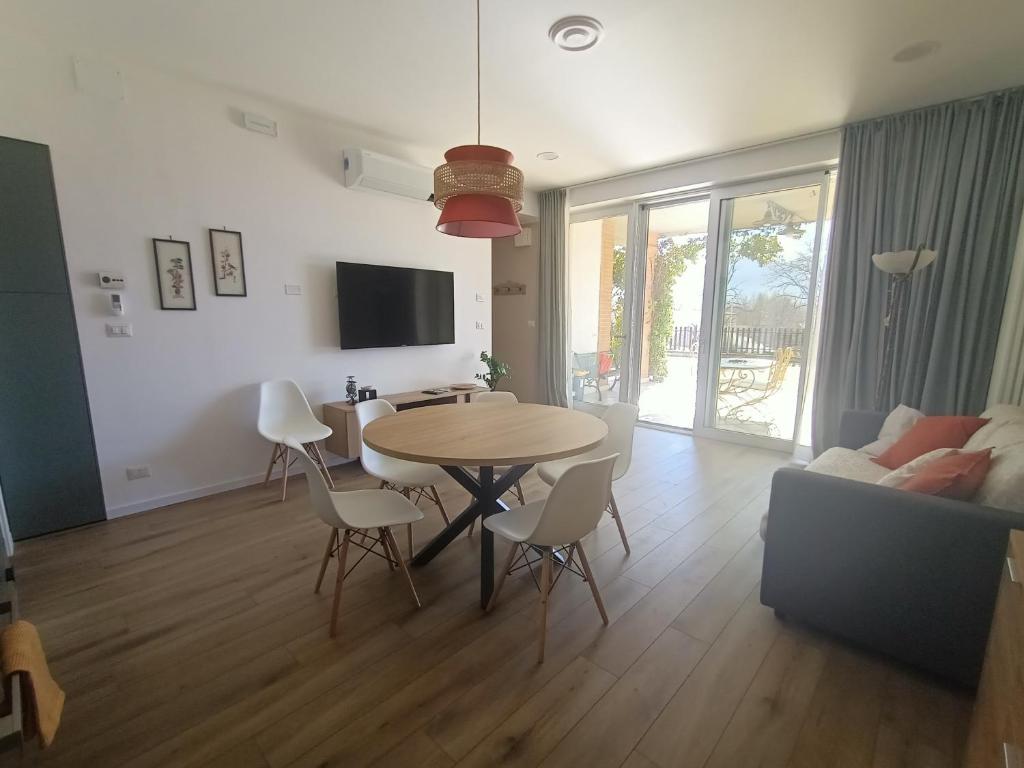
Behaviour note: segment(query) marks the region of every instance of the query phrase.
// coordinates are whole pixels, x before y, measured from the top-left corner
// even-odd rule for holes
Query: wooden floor
[[[253,487],[17,545],[16,563],[23,616],[38,624],[56,676],[69,695],[56,746],[44,753],[30,749],[24,763],[75,766],[415,766],[732,767],[740,766],[863,767],[958,766],[971,700],[905,670],[774,618],[757,600],[762,548],[757,529],[781,455],[641,428],[631,472],[615,488],[633,550],[626,558],[610,518],[586,543],[612,624],[602,626],[586,585],[567,573],[552,594],[547,661],[535,665],[537,594],[525,571],[509,579],[497,610],[486,616],[478,609],[478,542],[462,538],[426,567],[413,570],[424,608],[413,610],[400,575],[368,558],[345,584],[339,639],[327,638],[330,590],[316,597],[312,590],[328,531],[309,511],[304,479],[290,483],[288,502],[277,502],[278,488]],[[356,466],[334,470],[343,487],[372,487]],[[442,494],[452,509],[466,503],[465,493],[450,482]],[[420,543],[439,527],[438,516],[425,506]],[[544,488],[532,472],[524,483],[528,497],[539,498]]]

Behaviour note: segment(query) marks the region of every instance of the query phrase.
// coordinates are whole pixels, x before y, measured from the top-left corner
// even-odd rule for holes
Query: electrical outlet
[[[127,467],[126,470],[126,476],[129,481],[152,477],[149,465],[141,465],[143,466]]]
[[[284,284],[285,295],[301,295],[302,291],[301,285],[293,284]]]
[[[485,302],[484,301],[484,297],[481,293],[476,293],[475,296],[475,301],[479,303]]]
[[[485,327],[483,322],[479,321],[476,321],[475,325],[476,329],[480,330],[484,330]]]
[[[116,338],[123,338],[133,336],[133,331],[131,323],[106,323],[106,333],[107,337]]]

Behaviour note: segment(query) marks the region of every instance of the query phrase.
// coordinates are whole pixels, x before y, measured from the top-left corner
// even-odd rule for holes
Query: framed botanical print
[[[210,229],[209,231],[215,291],[217,296],[247,296],[241,233],[236,231]]]
[[[196,300],[189,242],[154,238],[153,242],[161,308],[165,310],[196,310]]]

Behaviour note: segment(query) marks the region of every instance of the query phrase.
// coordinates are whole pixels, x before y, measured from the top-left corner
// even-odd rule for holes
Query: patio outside
[[[736,199],[729,208],[726,302],[723,324],[718,330],[720,354],[715,361],[717,389],[711,426],[724,430],[792,440],[799,400],[814,235],[817,188],[803,188]],[[692,428],[696,409],[697,371],[707,238],[708,201],[700,200],[650,211],[640,370],[640,420],[673,427]],[[625,266],[625,216],[573,224],[571,235],[573,310],[573,392],[576,402],[598,404],[618,400]]]

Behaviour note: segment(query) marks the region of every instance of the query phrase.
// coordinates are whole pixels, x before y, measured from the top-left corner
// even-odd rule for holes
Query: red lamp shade
[[[445,155],[446,163],[436,168],[434,174],[434,205],[442,211],[436,228],[442,233],[463,237],[491,238],[512,236],[521,233],[521,227],[516,213],[522,208],[523,176],[519,169],[511,165],[513,158],[510,152],[501,148],[483,145],[464,145],[450,149]]]
[[[461,237],[494,238],[513,236],[521,233],[521,227],[512,203],[505,198],[482,194],[466,194],[449,198],[441,212],[436,229],[442,233]]]

